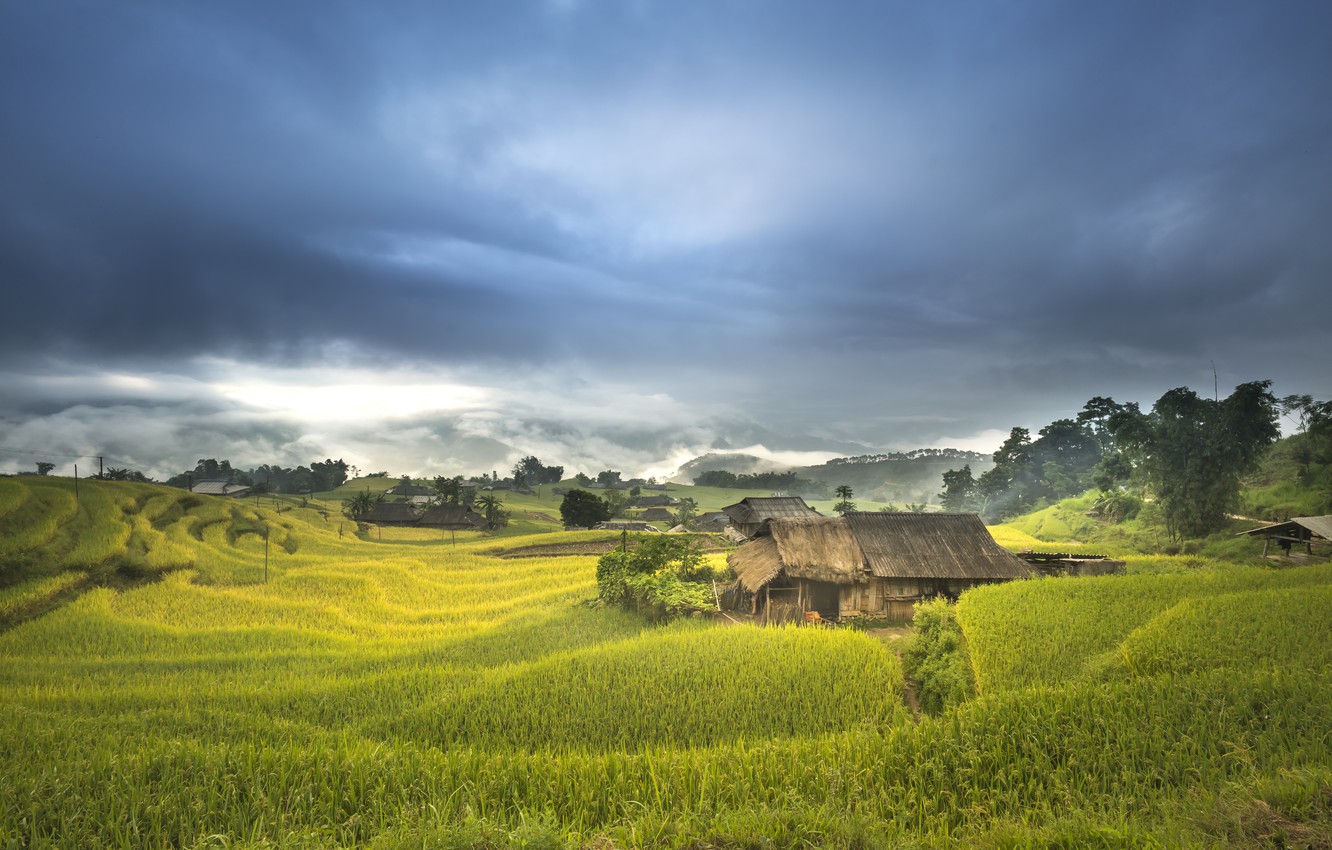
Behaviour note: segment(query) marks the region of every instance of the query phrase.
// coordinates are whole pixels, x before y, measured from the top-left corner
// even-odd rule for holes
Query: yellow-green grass
[[[1020,691],[1029,687],[1093,679],[1120,662],[1121,644],[1139,629],[1166,628],[1153,622],[1174,623],[1185,611],[1218,613],[1214,596],[1228,599],[1225,615],[1211,624],[1221,632],[1232,631],[1243,646],[1239,654],[1249,657],[1266,651],[1270,635],[1264,630],[1262,640],[1248,617],[1273,617],[1272,593],[1323,599],[1332,581],[1332,564],[1289,570],[1272,570],[1238,567],[1175,573],[1077,578],[1047,578],[979,588],[965,595],[958,605],[958,615],[967,640],[979,693]],[[1332,629],[1332,609],[1312,604],[1293,606],[1262,629],[1280,629],[1285,643],[1307,645],[1311,654],[1303,666],[1316,666],[1326,658],[1309,638]],[[1193,653],[1220,659],[1234,652],[1200,639]],[[1186,633],[1196,639],[1200,630]]]
[[[1318,794],[1332,760],[1332,667],[1295,635],[1324,634],[1328,570],[1199,569],[1186,574],[1024,581],[972,592],[959,606],[983,695],[935,718],[913,723],[900,707],[901,671],[885,646],[858,633],[816,629],[763,629],[697,620],[655,629],[629,613],[593,607],[595,557],[498,558],[495,549],[601,538],[592,532],[497,539],[392,529],[366,540],[311,508],[278,509],[124,484],[91,516],[110,534],[144,539],[144,561],[165,549],[178,569],[142,587],[104,587],[0,634],[0,760],[7,768],[0,800],[0,843],[10,846],[260,847],[444,846],[467,825],[492,824],[512,846],[540,846],[522,831],[546,823],[574,846],[929,847],[1205,844],[1180,808],[1303,771]],[[1226,632],[1237,640],[1234,650],[1206,651]],[[1240,621],[1255,611],[1268,625],[1249,627]]]

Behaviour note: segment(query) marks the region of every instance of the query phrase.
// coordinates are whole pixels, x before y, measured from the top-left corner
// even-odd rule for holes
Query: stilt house
[[[977,585],[1028,577],[1030,569],[1023,561],[996,544],[976,514],[849,513],[842,517],[801,517],[772,519],[765,524],[757,538],[739,548],[727,559],[737,575],[743,603],[764,622],[801,621],[808,612],[817,612],[825,620],[859,615],[905,621],[913,615],[915,602],[936,596],[952,598]]]

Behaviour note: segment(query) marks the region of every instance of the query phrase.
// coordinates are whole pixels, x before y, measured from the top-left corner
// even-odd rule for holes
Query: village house
[[[647,522],[666,522],[673,521],[674,516],[668,509],[661,507],[654,507],[646,510],[641,514],[641,519]]]
[[[746,538],[753,538],[768,521],[781,518],[821,517],[821,515],[808,506],[800,496],[791,497],[746,497],[739,502],[722,508],[722,511],[730,518],[730,525]]]
[[[484,530],[489,527],[485,518],[470,508],[458,505],[437,505],[428,508],[420,517],[415,524],[421,527],[438,528],[445,530]]]
[[[404,526],[417,524],[418,516],[415,506],[408,502],[391,502],[383,501],[375,503],[372,508],[357,519],[361,522],[371,523],[383,526],[388,525]]]
[[[221,480],[207,480],[194,483],[189,491],[196,494],[233,497],[234,498],[242,498],[248,496],[252,490],[250,486],[238,484],[234,484]]]
[[[1026,563],[997,545],[976,514],[851,512],[841,517],[780,517],[766,521],[758,536],[730,555],[728,560],[739,581],[731,596],[733,607],[755,614],[764,622],[801,621],[816,612],[820,618],[832,620],[857,616],[898,620],[911,619],[916,602],[937,596],[955,598],[965,590],[978,585],[1027,577],[1031,572]]]
[[[635,504],[639,507],[647,508],[652,507],[667,507],[676,504],[678,501],[668,495],[654,495],[652,496],[640,496],[635,500]]]

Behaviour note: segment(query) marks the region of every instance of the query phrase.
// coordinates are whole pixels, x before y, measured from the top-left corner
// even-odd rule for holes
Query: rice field
[[[492,538],[398,528],[369,535],[316,510],[231,502],[143,485],[84,482],[76,505],[65,481],[0,480],[0,565],[32,576],[0,588],[0,607],[20,613],[0,634],[0,843],[7,847],[596,847],[815,847],[1224,846],[1228,840],[1210,814],[1224,800],[1259,801],[1306,830],[1324,828],[1317,804],[1332,784],[1332,662],[1313,634],[1327,635],[1330,569],[1249,570],[1020,582],[969,593],[957,607],[981,692],[940,717],[915,721],[904,707],[902,667],[883,642],[850,629],[765,629],[695,619],[657,628],[620,611],[595,608],[594,556],[499,558]],[[561,534],[505,539],[505,549],[577,537]],[[41,599],[60,603],[37,616],[20,614]]]

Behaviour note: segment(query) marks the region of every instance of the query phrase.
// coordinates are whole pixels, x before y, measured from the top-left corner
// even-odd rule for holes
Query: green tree
[[[958,470],[951,470],[944,472],[942,477],[944,488],[938,497],[944,509],[950,512],[962,512],[972,507],[977,491],[977,485],[970,468],[969,464]]]
[[[344,500],[344,508],[347,514],[354,520],[359,520],[373,509],[375,505],[385,500],[383,494],[371,495],[367,490],[355,496]]]
[[[852,488],[848,485],[843,484],[835,488],[834,492],[839,500],[833,507],[833,511],[841,515],[851,512],[856,510],[856,505],[851,499],[854,494]]]
[[[1270,391],[1271,381],[1256,381],[1239,385],[1226,400],[1204,399],[1186,387],[1167,391],[1147,414],[1132,409],[1113,415],[1108,424],[1117,445],[1154,492],[1171,538],[1203,536],[1224,526],[1229,512],[1238,506],[1241,476],[1254,469],[1264,450],[1279,436],[1277,402]]]
[[[629,500],[626,492],[615,490],[608,490],[602,498],[610,512],[611,517],[620,517],[624,516]]]
[[[676,513],[676,522],[687,527],[697,513],[697,502],[691,497],[684,497],[679,500]]]
[[[452,477],[440,476],[435,478],[433,485],[437,500],[444,505],[464,505],[465,495],[469,489],[464,486],[463,479],[461,475]]]
[[[537,486],[542,484],[559,482],[563,477],[564,468],[560,466],[546,466],[535,456],[525,456],[513,467],[513,476],[516,482],[524,482],[528,486]]]
[[[573,489],[564,495],[560,508],[561,519],[566,526],[588,528],[610,519],[612,513],[605,501],[596,495],[583,490]]]
[[[37,471],[38,475],[45,476],[49,474],[55,467],[54,463],[42,461],[44,462],[36,462]]]
[[[667,618],[689,613],[715,610],[711,582],[715,576],[700,552],[688,539],[677,536],[653,535],[645,538],[634,548],[623,546],[599,558],[596,573],[599,597],[602,602],[642,611],[655,618]]]
[[[510,515],[500,498],[492,494],[488,494],[477,497],[475,504],[485,519],[488,527],[492,529],[507,525]]]

